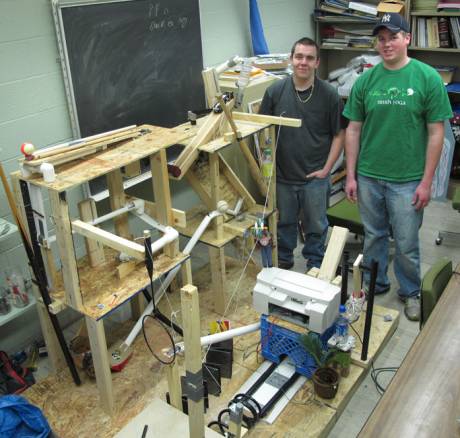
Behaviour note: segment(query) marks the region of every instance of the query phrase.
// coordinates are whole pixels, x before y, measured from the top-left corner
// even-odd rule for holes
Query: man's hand
[[[323,169],[318,170],[306,175],[306,178],[317,178],[322,179],[327,177],[329,173],[328,171],[323,168]]]
[[[417,187],[414,194],[412,201],[412,205],[414,205],[416,210],[419,210],[426,207],[429,203],[431,196],[431,185],[427,185],[426,183],[421,182]]]
[[[347,176],[346,180],[345,191],[347,198],[350,202],[355,203],[357,202],[357,182],[355,177],[351,177]]]

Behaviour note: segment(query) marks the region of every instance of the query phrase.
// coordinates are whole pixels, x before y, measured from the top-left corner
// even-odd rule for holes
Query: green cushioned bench
[[[460,233],[452,231],[439,231],[438,235],[435,241],[436,245],[441,245],[443,241],[444,238],[447,237],[452,238],[452,240],[456,243],[460,244]],[[454,191],[452,199],[452,208],[457,211],[460,212],[460,187],[456,187]]]
[[[351,203],[346,197],[329,208],[327,210],[327,216],[330,226],[338,226],[347,228],[353,233],[359,235],[364,235],[364,230],[359,211],[357,203]]]

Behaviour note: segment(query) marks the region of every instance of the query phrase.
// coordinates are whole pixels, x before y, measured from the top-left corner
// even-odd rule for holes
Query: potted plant
[[[333,364],[336,357],[340,359],[339,350],[323,348],[322,342],[317,334],[310,331],[307,335],[302,335],[300,338],[300,343],[311,356],[314,360],[317,368],[312,377],[315,393],[322,398],[330,399],[336,396],[339,380],[339,374],[335,369],[328,366],[328,365]]]

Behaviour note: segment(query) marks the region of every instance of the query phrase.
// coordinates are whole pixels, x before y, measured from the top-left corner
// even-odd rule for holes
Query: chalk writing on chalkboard
[[[149,16],[152,20],[149,26],[149,30],[152,32],[159,30],[167,30],[184,29],[187,25],[189,21],[188,16],[183,16],[171,15],[168,7],[161,6],[161,3],[150,4],[149,12]]]

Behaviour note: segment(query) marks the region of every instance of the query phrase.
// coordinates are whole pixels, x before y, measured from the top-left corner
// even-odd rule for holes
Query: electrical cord
[[[379,393],[382,396],[386,389],[378,382],[378,376],[382,373],[387,372],[391,372],[396,373],[399,368],[400,367],[388,367],[374,368],[373,363],[371,363],[372,370],[371,373],[371,377],[376,387],[376,389]]]
[[[223,416],[230,413],[230,408],[232,404],[241,403],[247,411],[251,412],[251,417],[243,413],[242,421],[244,426],[248,429],[252,428],[257,422],[260,418],[260,416],[262,409],[259,403],[252,397],[246,394],[239,393],[228,403],[228,407],[220,411],[216,420],[210,422],[207,427],[211,427],[217,425],[221,433],[225,436],[226,434],[226,429],[228,429],[228,424],[223,421]]]
[[[148,348],[153,356],[162,364],[169,365],[173,364],[176,358],[176,353],[175,344],[171,334],[164,324],[160,321],[158,319],[154,314],[148,314],[143,317],[142,322],[142,330],[144,339]],[[165,361],[160,358],[153,350],[148,342],[145,330],[145,320],[149,317],[157,321],[160,326],[161,326],[168,336],[170,340],[173,353],[172,359],[169,361]]]

